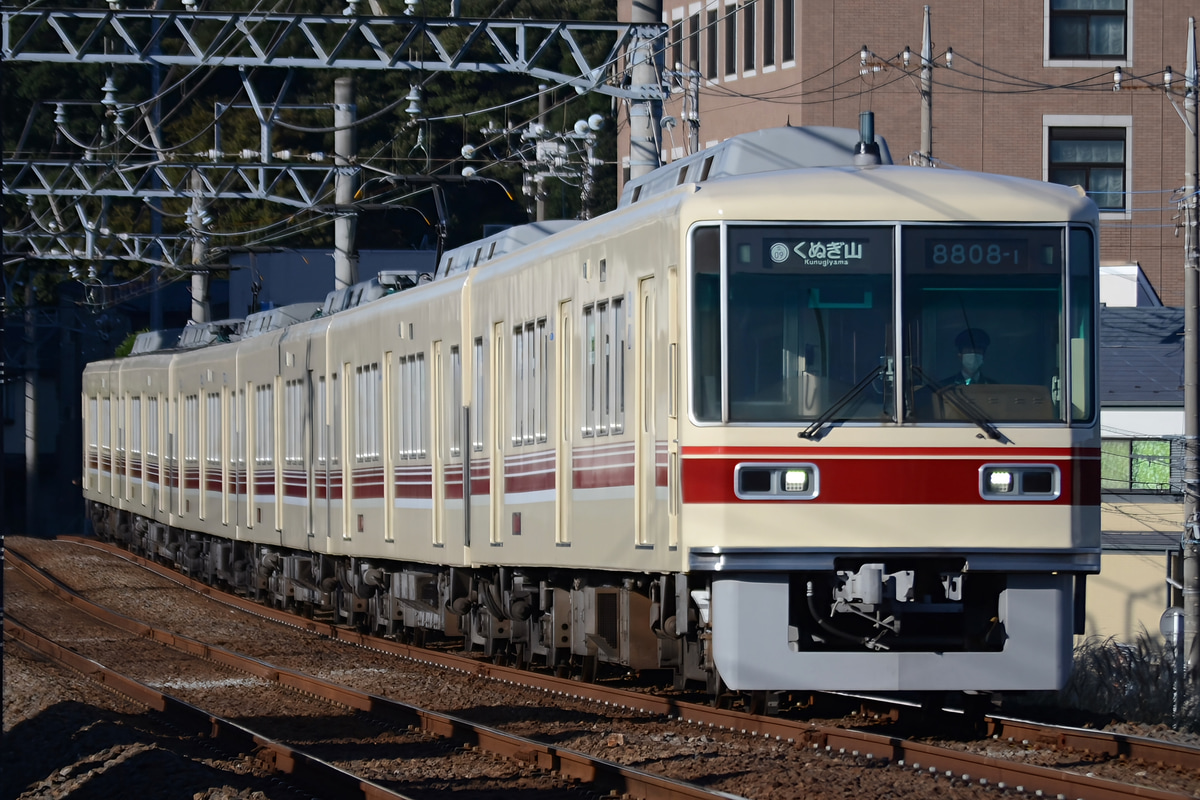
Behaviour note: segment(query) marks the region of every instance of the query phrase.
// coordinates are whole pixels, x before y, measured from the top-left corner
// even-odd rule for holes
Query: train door
[[[429,383],[430,391],[428,399],[431,421],[431,440],[428,444],[428,451],[431,462],[432,497],[432,542],[438,546],[444,542],[445,484],[444,476],[443,437],[444,414],[443,414],[445,370],[443,364],[443,341],[437,341],[432,344],[432,361],[433,375]]]
[[[317,462],[318,454],[324,452],[318,443],[323,443],[324,414],[323,399],[318,406],[316,386],[313,369],[307,369],[305,373],[304,396],[304,405],[306,412],[305,444],[303,453],[306,490],[306,504],[307,510],[306,531],[310,546],[312,538],[316,535],[316,524],[318,519],[323,519],[324,509],[321,493],[317,492],[318,467]],[[324,386],[322,378],[322,390]]]
[[[494,324],[493,335],[491,398],[491,467],[490,496],[491,506],[489,540],[493,543],[500,542],[504,509],[505,483],[504,420],[504,400],[506,392],[505,374],[503,369],[504,339],[504,322],[499,322]]]
[[[635,489],[637,514],[636,525],[636,545],[641,546],[654,546],[654,517],[657,468],[657,448],[654,391],[654,343],[655,335],[654,312],[654,278],[650,277],[640,280],[635,331],[635,361],[637,368],[636,393],[636,482]]]
[[[570,539],[570,519],[573,488],[572,410],[573,406],[572,339],[572,302],[568,300],[559,304],[559,328],[557,340],[558,389],[556,393],[556,418],[558,422],[558,431],[556,437],[556,543],[567,543]]]
[[[465,458],[464,496],[465,514],[464,524],[466,533],[465,546],[470,547],[486,530],[490,516],[490,506],[485,520],[483,513],[474,514],[475,498],[479,494],[479,507],[490,504],[490,477],[487,473],[489,457],[485,450],[487,440],[485,430],[489,406],[485,368],[488,363],[484,336],[474,337],[472,345],[472,359],[471,382],[472,400],[469,412],[470,432],[466,445],[470,452]]]
[[[258,428],[259,422],[257,413],[251,411],[252,406],[257,412],[256,391],[253,383],[247,381],[244,392],[246,406],[244,419],[246,423],[244,438],[247,452],[246,459],[244,505],[245,518],[247,528],[254,528],[256,520],[255,508],[257,491],[256,483],[257,471],[258,439],[259,435]]]
[[[380,392],[374,395],[380,403],[374,415],[381,424],[380,428],[373,428],[375,436],[382,437],[381,447],[384,481],[384,542],[394,541],[396,527],[395,520],[397,513],[396,497],[397,463],[396,442],[403,440],[399,432],[395,411],[401,407],[401,396],[405,406],[412,398],[410,387],[406,386],[403,392],[396,391],[397,364],[393,351],[385,351],[383,360]]]
[[[343,364],[340,392],[340,407],[345,413],[339,414],[340,438],[339,458],[341,462],[342,508],[342,540],[351,539],[353,506],[352,462],[349,456],[349,446],[351,429],[348,423],[351,416],[350,389],[354,372],[350,361]]]
[[[680,387],[679,303],[678,270],[673,266],[668,269],[666,390],[667,394],[665,428],[667,444],[667,473],[665,478],[667,498],[668,526],[668,542],[671,547],[679,546],[679,499],[680,495],[679,472],[679,433],[678,410]],[[661,410],[664,404],[656,400],[656,406]]]
[[[230,466],[233,488],[233,506],[232,517],[237,528],[239,538],[243,538],[248,524],[248,516],[246,500],[247,488],[247,458],[248,438],[247,433],[246,394],[240,379],[240,370],[235,375],[235,388],[230,393],[231,407],[230,416],[232,441],[231,446]]]
[[[232,454],[231,444],[233,420],[227,413],[232,407],[230,400],[230,389],[226,386],[222,386],[218,399],[218,410],[225,410],[225,419],[218,434],[219,438],[219,451],[217,455],[220,486],[220,513],[222,525],[229,525],[229,508],[230,458]]]

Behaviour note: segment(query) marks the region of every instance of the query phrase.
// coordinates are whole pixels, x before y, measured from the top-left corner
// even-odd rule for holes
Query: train
[[[88,363],[83,374],[83,491],[94,532],[231,591],[403,641],[456,640],[487,657],[589,677],[605,664],[633,672],[664,669],[677,685],[762,698],[789,691],[998,692],[1060,689],[1071,671],[1073,636],[1082,630],[1086,580],[1100,565],[1097,351],[1098,211],[1081,189],[1008,176],[895,164],[885,141],[862,129],[788,126],[734,137],[627,182],[615,209],[592,219],[522,224],[445,252],[429,275],[383,274],[317,302],[187,327],[179,338],[145,333],[131,356]]]

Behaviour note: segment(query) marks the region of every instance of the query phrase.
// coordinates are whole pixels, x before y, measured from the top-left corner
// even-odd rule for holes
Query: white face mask
[[[984,359],[983,355],[978,353],[963,353],[961,356],[963,373],[967,375],[973,375],[979,371],[982,366]]]

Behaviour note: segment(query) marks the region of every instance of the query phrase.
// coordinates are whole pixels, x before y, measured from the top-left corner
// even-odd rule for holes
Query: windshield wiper
[[[954,387],[944,386],[931,378],[918,366],[912,365],[911,369],[913,373],[931,387],[943,398],[947,400],[991,438],[1001,442],[1010,442],[994,425],[982,410],[966,397],[947,390]]]
[[[880,364],[869,372],[862,380],[844,394],[841,398],[818,417],[803,431],[797,435],[802,438],[813,439],[819,433],[822,427],[833,419],[837,413],[862,392],[884,369],[884,365]]]

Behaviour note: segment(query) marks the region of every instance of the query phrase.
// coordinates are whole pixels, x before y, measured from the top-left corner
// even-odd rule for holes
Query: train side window
[[[136,459],[140,458],[142,449],[141,404],[141,400],[140,396],[132,396],[130,399],[130,424],[129,447],[131,458]]]
[[[584,437],[592,437],[594,433],[596,406],[595,402],[597,361],[596,354],[596,332],[594,311],[595,307],[590,305],[583,308],[583,364],[584,380],[582,425],[581,432]]]
[[[159,454],[159,428],[158,397],[152,396],[147,398],[146,411],[146,456],[148,460],[157,458]]]
[[[100,427],[98,423],[99,405],[98,397],[89,397],[87,403],[87,429],[88,433],[87,437],[89,453],[91,454],[93,462],[97,459],[99,448],[99,433]]]
[[[302,437],[304,416],[303,401],[303,390],[301,381],[297,379],[286,382],[284,402],[285,406],[284,425],[285,429],[284,433],[285,439],[284,464],[290,466],[299,466],[303,464],[303,441]]]
[[[339,375],[335,372],[330,375],[330,396],[332,408],[330,427],[330,448],[329,457],[331,466],[338,467],[341,462],[343,417],[342,412],[343,403],[342,392],[340,388]]]
[[[123,396],[117,398],[117,414],[115,428],[115,445],[121,472],[124,472],[125,456],[126,448],[125,433],[126,419],[125,421],[126,398]]]
[[[452,345],[450,349],[451,367],[451,389],[448,407],[449,412],[447,416],[450,434],[449,439],[449,454],[453,457],[461,456],[462,444],[462,431],[459,422],[461,417],[462,389],[462,361],[459,345]]]
[[[626,322],[625,308],[623,298],[613,298],[611,303],[613,348],[612,365],[612,402],[609,429],[612,434],[623,433],[625,413]]]
[[[314,426],[316,431],[315,440],[315,462],[317,466],[323,468],[327,464],[328,456],[328,419],[327,396],[327,381],[325,376],[318,376],[316,390],[314,418]]]
[[[595,425],[595,433],[599,436],[609,435],[610,427],[612,400],[612,381],[613,361],[611,323],[608,302],[601,302],[596,305],[596,314],[598,345],[598,384],[597,389],[598,397],[594,403],[597,415]]]
[[[401,459],[415,459],[424,458],[427,454],[425,439],[424,411],[426,407],[426,379],[424,353],[413,354],[399,358],[398,423]]]
[[[483,337],[477,337],[473,344],[473,359],[474,363],[472,380],[474,391],[474,408],[472,416],[473,429],[472,440],[472,451],[477,452],[482,452],[484,448],[484,423],[486,404],[486,387],[484,375],[484,369],[486,356]]]
[[[1069,332],[1068,337],[1069,359],[1071,419],[1075,421],[1089,421],[1093,414],[1095,399],[1095,376],[1091,366],[1094,362],[1090,356],[1094,346],[1095,306],[1095,277],[1097,271],[1093,232],[1084,228],[1072,228],[1069,234],[1068,246],[1069,270]]]
[[[206,429],[205,457],[208,465],[208,469],[219,472],[220,468],[221,454],[222,414],[221,397],[219,392],[209,392],[206,397],[206,417],[205,421]]]
[[[427,370],[424,352],[416,354],[414,358],[415,382],[414,380],[415,399],[413,416],[415,451],[415,457],[422,458],[427,457],[427,447],[426,416],[425,411],[428,407],[427,378]]]
[[[549,389],[549,364],[551,349],[546,317],[536,321],[535,343],[538,367],[535,387],[537,412],[533,424],[534,435],[537,442],[546,442],[548,437]]]
[[[98,427],[99,433],[98,439],[101,458],[101,471],[111,470],[111,398],[106,396],[103,400],[101,406],[101,414]]]
[[[255,417],[255,464],[264,467],[272,467],[274,462],[274,387],[270,384],[255,387],[256,412]]]
[[[520,446],[525,442],[527,427],[526,408],[527,404],[526,379],[526,365],[525,360],[527,339],[523,325],[516,325],[513,330],[513,367],[512,434],[511,441],[514,446]]]
[[[199,448],[199,396],[194,394],[185,396],[185,415],[184,458],[185,464],[190,466],[198,464]]]
[[[693,275],[692,296],[692,398],[693,412],[698,421],[719,422],[722,418],[722,358],[720,296],[721,286],[720,263],[720,229],[716,227],[703,227],[693,233],[691,254]]]
[[[377,459],[379,455],[379,443],[382,426],[382,386],[378,361],[369,365],[356,368],[356,453],[357,461],[362,462]]]

